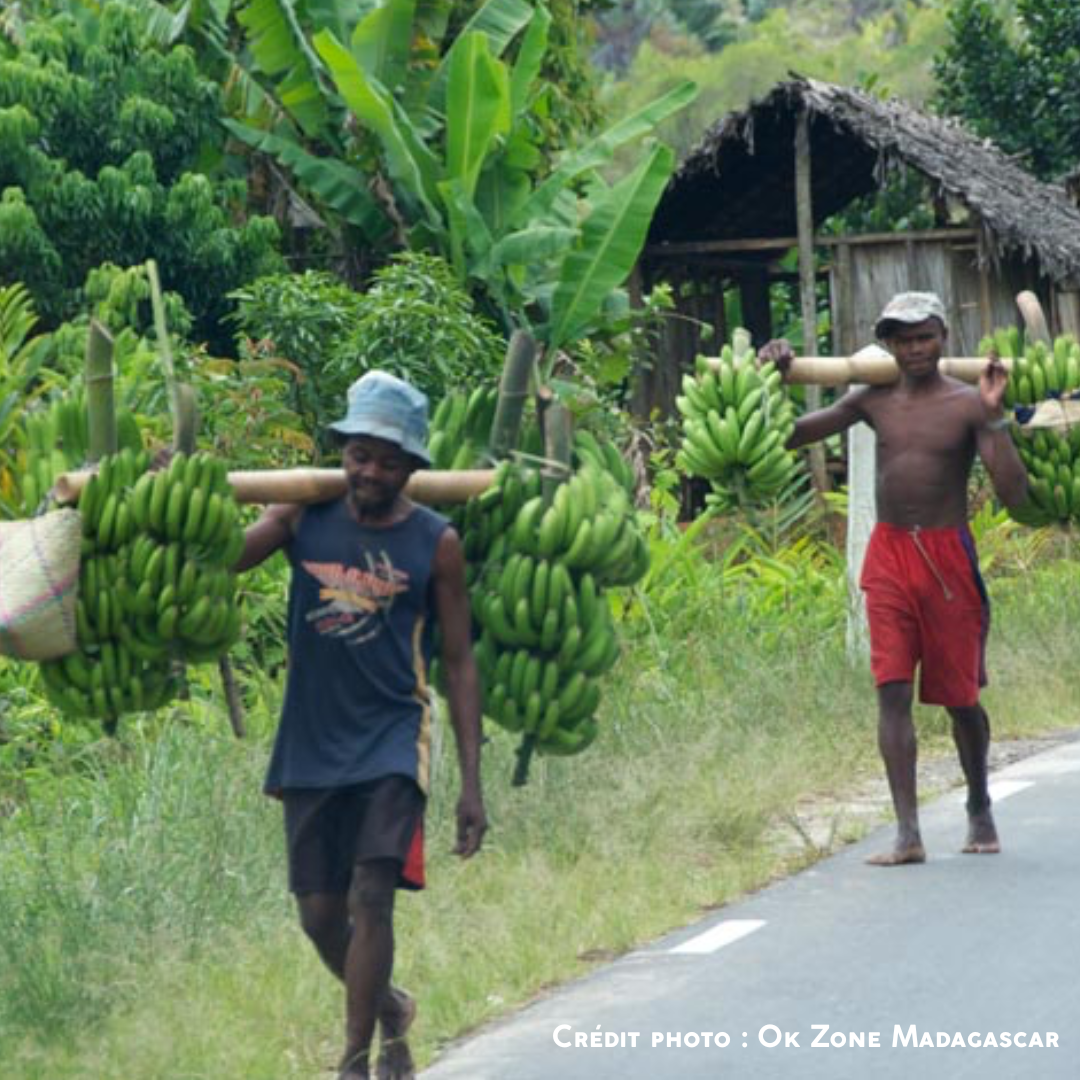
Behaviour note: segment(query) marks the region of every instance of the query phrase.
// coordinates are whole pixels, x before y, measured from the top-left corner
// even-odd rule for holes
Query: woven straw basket
[[[80,558],[81,530],[80,515],[76,509],[62,509],[25,521],[0,522],[0,654],[27,660],[44,660],[63,656],[76,650],[75,610]]]

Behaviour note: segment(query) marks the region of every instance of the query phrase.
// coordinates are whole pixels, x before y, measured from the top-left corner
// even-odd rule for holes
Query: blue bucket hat
[[[330,429],[345,437],[365,435],[390,441],[428,465],[432,462],[426,446],[428,431],[428,399],[422,392],[403,380],[386,372],[377,370],[367,372],[353,383],[348,390],[346,415],[340,420],[329,425]]]

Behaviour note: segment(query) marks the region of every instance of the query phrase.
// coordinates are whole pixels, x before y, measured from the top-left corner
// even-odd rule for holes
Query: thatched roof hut
[[[778,257],[802,240],[800,260],[817,264],[801,270],[803,293],[815,278],[829,280],[834,353],[851,351],[870,342],[873,318],[892,292],[910,288],[931,288],[943,295],[954,322],[953,352],[974,351],[983,332],[1016,319],[1015,294],[1029,288],[1041,298],[1054,330],[1080,330],[1080,212],[1062,185],[1042,183],[989,142],[973,135],[959,123],[924,113],[902,101],[884,100],[859,90],[795,76],[743,111],[723,117],[703,137],[674,174],[655,214],[641,266],[642,285],[668,280],[677,283],[683,313],[712,324],[722,338],[731,330],[721,323],[725,297],[733,287],[741,292],[743,321],[758,340],[771,334],[769,286],[797,276],[779,266]],[[859,197],[873,192],[898,168],[917,171],[934,196],[937,226],[923,231],[841,236],[818,235],[818,226]],[[680,329],[638,406],[667,408],[674,377],[691,361],[702,341]]]
[[[1015,254],[1037,260],[1043,273],[1057,283],[1080,287],[1080,215],[1063,188],[1038,181],[987,140],[977,138],[957,122],[927,114],[899,100],[882,100],[866,92],[800,77],[780,85],[747,110],[719,120],[683,162],[668,187],[653,222],[650,242],[745,237],[783,237],[796,235],[793,152],[796,120],[802,110],[809,112],[813,166],[812,199],[815,225],[842,209],[855,198],[876,190],[888,169],[906,165],[926,176],[941,199],[964,204],[984,238],[986,252],[996,258]]]

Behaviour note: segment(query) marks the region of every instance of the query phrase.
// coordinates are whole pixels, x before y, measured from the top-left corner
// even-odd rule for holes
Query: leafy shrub
[[[298,390],[298,406],[311,430],[320,430],[340,413],[344,390],[349,383],[333,371],[333,355],[339,344],[361,316],[361,295],[327,271],[308,271],[302,274],[284,273],[261,277],[233,293],[237,306],[234,321],[241,334],[240,349],[244,351],[281,357],[295,366],[301,374]]]
[[[238,305],[235,322],[253,350],[287,359],[301,372],[297,404],[312,432],[320,432],[341,414],[348,385],[365,372],[377,368],[393,372],[426,392],[435,401],[443,396],[445,389],[495,379],[502,363],[503,341],[487,321],[477,315],[467,294],[458,285],[446,262],[435,256],[405,252],[375,274],[368,292],[357,293],[330,274],[316,271],[263,277],[233,293]]]
[[[411,251],[400,255],[375,274],[372,286],[362,298],[356,322],[334,350],[331,372],[342,388],[369,369],[382,368],[410,381],[434,399],[440,399],[447,390],[494,379],[502,366],[504,343],[491,325],[477,314],[467,293],[460,287],[444,259]]]

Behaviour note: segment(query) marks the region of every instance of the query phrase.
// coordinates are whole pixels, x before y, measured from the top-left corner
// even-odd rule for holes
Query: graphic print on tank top
[[[407,573],[394,567],[385,551],[377,555],[364,551],[365,569],[345,566],[339,563],[301,562],[302,569],[319,582],[319,605],[304,616],[318,634],[342,639],[348,644],[362,644],[371,640],[384,630],[396,596],[408,591],[409,578]]]

